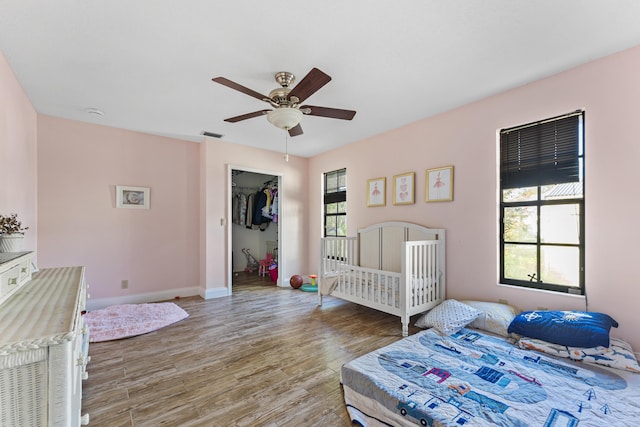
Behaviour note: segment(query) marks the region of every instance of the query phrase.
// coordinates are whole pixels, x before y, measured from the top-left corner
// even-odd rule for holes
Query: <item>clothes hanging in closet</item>
[[[270,219],[272,222],[277,223],[278,219],[278,192],[277,188],[273,187],[272,188],[263,190],[267,197],[267,201],[266,205],[262,209],[262,216]]]
[[[232,223],[245,226],[249,229],[259,229],[264,231],[271,222],[278,223],[278,188],[274,185],[269,188],[266,186],[257,191],[255,189],[248,194],[243,191],[251,189],[244,187],[234,187],[231,201],[232,205],[232,215],[231,219]]]
[[[238,194],[234,194],[232,197],[232,223],[237,224],[239,223],[239,201]]]
[[[247,201],[247,196],[243,192],[239,192],[232,195],[232,223],[240,225],[246,225]]]
[[[253,218],[253,213],[254,199],[255,195],[250,193],[247,197],[247,206],[246,211],[245,226],[248,228],[252,228]]]
[[[252,214],[252,224],[260,227],[263,231],[270,222],[277,222],[277,209],[278,205],[277,200],[277,187],[273,186],[272,188],[265,188],[255,193]]]
[[[267,205],[267,194],[262,190],[255,193],[254,198],[254,203],[252,220],[252,224],[259,226],[266,223],[270,222],[269,218],[263,216],[262,213],[263,208]]]

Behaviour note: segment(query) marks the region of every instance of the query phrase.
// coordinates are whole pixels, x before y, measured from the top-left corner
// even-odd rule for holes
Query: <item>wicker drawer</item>
[[[45,426],[47,418],[47,364],[46,360],[35,362],[10,368],[0,369],[0,404],[0,426]],[[33,405],[25,405],[24,393],[16,393],[15,390],[28,390],[29,398]]]
[[[20,275],[20,267],[16,265],[12,268],[6,271],[0,275],[0,297],[5,296],[18,287]]]
[[[19,279],[18,279],[20,284],[26,283],[27,281],[31,280],[31,257],[27,257],[26,259],[22,260],[19,264]]]
[[[89,418],[87,414],[81,415],[82,381],[86,376],[86,365],[88,361],[87,332],[81,314],[86,302],[86,292],[83,267],[62,267],[42,270],[11,294],[0,306],[0,393],[0,426],[59,427],[77,427],[88,424]],[[7,283],[19,280],[20,274],[30,276],[29,265],[22,261],[1,273]]]
[[[4,302],[10,295],[31,279],[31,252],[16,253],[15,256],[7,261],[0,263],[0,303]],[[7,256],[12,254],[3,254]]]

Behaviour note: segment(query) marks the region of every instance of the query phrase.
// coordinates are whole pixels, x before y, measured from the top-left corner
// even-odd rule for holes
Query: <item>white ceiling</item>
[[[305,134],[289,139],[289,153],[304,156],[311,156],[418,120],[607,55],[640,44],[640,0],[337,0],[301,1],[263,0],[0,0],[0,47],[38,113],[201,142],[202,130],[222,134],[225,141],[283,152],[286,133],[270,124],[263,116],[233,124],[222,121],[226,118],[267,108],[269,104],[210,81],[220,75],[263,94],[278,86],[273,77],[277,71],[292,71],[299,81],[315,66],[334,79],[307,100],[312,105],[358,110],[352,122],[305,115],[301,124]],[[104,111],[103,117],[86,113],[89,107]]]

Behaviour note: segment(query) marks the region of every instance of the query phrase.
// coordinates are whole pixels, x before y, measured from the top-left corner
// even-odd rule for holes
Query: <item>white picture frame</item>
[[[116,208],[141,209],[150,209],[150,187],[145,187],[128,186],[116,185]]]

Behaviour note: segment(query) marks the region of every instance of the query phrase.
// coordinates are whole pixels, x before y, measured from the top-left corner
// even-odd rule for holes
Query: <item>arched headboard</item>
[[[442,257],[444,255],[445,229],[430,228],[412,223],[399,221],[389,221],[372,225],[358,230],[358,241],[359,265],[363,267],[394,272],[401,272],[401,243],[407,241],[442,240]]]

